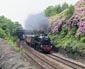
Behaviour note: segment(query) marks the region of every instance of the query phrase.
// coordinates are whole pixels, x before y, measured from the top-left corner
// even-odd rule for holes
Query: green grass
[[[19,49],[16,44],[12,39],[8,38],[4,41],[8,42],[6,43],[13,47],[16,51],[20,51],[20,47]]]

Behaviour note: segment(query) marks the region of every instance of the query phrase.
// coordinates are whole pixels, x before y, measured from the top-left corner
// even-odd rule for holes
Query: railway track
[[[23,49],[24,47],[24,52],[26,56],[31,58],[36,64],[38,67],[39,65],[39,69],[85,69],[85,66],[82,64],[77,63],[70,61],[67,59],[60,57],[58,56],[60,55],[54,54],[47,54],[45,55],[36,51],[28,46],[26,43],[22,42],[21,44]],[[62,64],[58,64],[58,62],[60,63]]]
[[[58,61],[71,67],[74,69],[85,69],[85,64],[83,64],[79,62],[74,61],[67,58],[61,56],[57,54],[54,54],[54,53],[50,55],[46,55],[49,57],[55,60],[56,61]]]
[[[38,66],[39,64],[40,68],[41,69],[70,69],[72,68],[65,67],[55,63],[47,58],[50,58],[45,55],[36,51],[32,48],[31,49],[28,45],[24,44],[24,42],[20,45],[22,45],[22,48],[24,48],[25,52],[24,52],[26,56],[31,58],[33,61],[37,63]]]

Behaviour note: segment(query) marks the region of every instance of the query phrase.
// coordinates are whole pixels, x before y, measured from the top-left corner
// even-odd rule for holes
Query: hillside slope
[[[50,22],[50,25],[49,23],[50,27],[50,31],[49,35],[51,39],[53,44],[55,44],[56,47],[62,47],[68,50],[68,52],[75,53],[77,53],[81,55],[82,53],[82,55],[85,54],[85,0],[82,0],[78,1],[75,5],[75,7],[73,15],[68,19],[67,18],[68,14],[67,16],[65,13],[68,9],[65,10],[59,14],[56,14],[56,15],[49,18]]]

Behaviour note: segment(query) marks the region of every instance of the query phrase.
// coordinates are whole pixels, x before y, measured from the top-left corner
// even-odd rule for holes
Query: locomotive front
[[[41,41],[41,46],[40,47],[42,51],[50,53],[51,50],[52,52],[53,47],[50,41],[50,38],[48,36],[44,36]]]

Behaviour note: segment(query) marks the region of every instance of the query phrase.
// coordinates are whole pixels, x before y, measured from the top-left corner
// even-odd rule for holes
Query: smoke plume
[[[28,16],[28,17],[25,23],[25,29],[31,31],[35,31],[33,30],[38,31],[42,31],[47,32],[48,30],[48,22],[49,24],[48,18],[43,14],[45,13],[41,13],[33,15]]]

